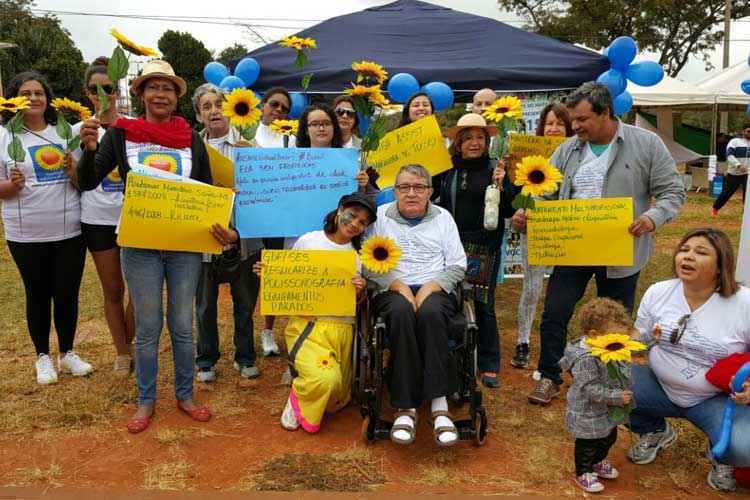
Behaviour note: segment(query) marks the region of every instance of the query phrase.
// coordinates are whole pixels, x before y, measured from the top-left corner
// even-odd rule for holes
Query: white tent
[[[750,78],[750,68],[747,61],[743,60],[742,62],[726,68],[699,81],[697,85],[700,89],[712,94],[716,97],[716,102],[719,104],[747,105],[750,101],[750,96],[742,92],[741,87],[741,82]]]
[[[713,105],[715,101],[713,94],[694,85],[665,75],[661,82],[654,86],[645,87],[629,82],[626,90],[633,96],[633,105],[645,108],[667,106],[673,107],[678,106],[704,106]]]
[[[703,157],[700,154],[695,152],[688,148],[683,146],[675,141],[671,135],[663,130],[655,127],[640,114],[636,114],[635,126],[645,129],[655,133],[660,137],[676,162],[681,163],[685,163]]]

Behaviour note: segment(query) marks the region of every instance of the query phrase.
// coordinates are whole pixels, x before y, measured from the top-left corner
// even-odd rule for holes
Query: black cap
[[[360,205],[369,211],[371,216],[371,223],[376,221],[377,217],[377,208],[374,200],[372,197],[362,193],[356,192],[351,194],[342,196],[339,202],[339,206],[344,207],[355,205]]]

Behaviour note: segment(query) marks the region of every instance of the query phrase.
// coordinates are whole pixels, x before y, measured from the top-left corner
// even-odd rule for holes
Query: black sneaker
[[[529,358],[529,347],[528,343],[522,343],[516,345],[515,355],[510,362],[513,367],[518,368],[524,368],[527,366]]]

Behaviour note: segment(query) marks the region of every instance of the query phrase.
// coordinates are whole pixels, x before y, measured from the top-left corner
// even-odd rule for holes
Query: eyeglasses
[[[116,90],[116,86],[109,84],[102,84],[104,85],[100,85],[103,90],[105,94],[109,95],[113,94]],[[87,88],[90,93],[93,94],[97,94],[98,90],[97,85],[89,85]]]
[[[172,93],[176,93],[176,90],[174,86],[168,85],[149,84],[145,86],[144,90],[152,92]]]
[[[344,117],[354,118],[356,114],[355,110],[351,110],[343,108],[337,108],[335,111],[336,115],[343,118]]]
[[[408,194],[412,190],[419,195],[423,194],[431,187],[424,184],[400,184],[395,186],[397,191],[402,194]]]
[[[19,92],[19,96],[28,98],[29,99],[46,97],[46,93],[42,90],[38,91],[25,91]]]
[[[674,345],[678,344],[682,337],[686,329],[689,320],[692,314],[684,314],[678,321],[678,326],[675,330],[671,332],[670,339],[670,343]]]
[[[312,129],[317,128],[326,128],[333,127],[333,126],[332,122],[328,121],[322,121],[320,122],[314,122],[308,123],[308,128]]]
[[[268,101],[268,105],[273,109],[279,109],[285,114],[289,112],[289,107],[278,101],[271,99]]]

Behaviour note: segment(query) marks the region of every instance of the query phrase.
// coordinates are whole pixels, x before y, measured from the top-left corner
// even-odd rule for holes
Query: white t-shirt
[[[661,341],[649,351],[649,364],[670,400],[680,407],[691,407],[721,392],[706,380],[705,373],[718,361],[734,353],[750,352],[750,289],[743,286],[733,297],[723,298],[716,292],[702,306],[691,312],[684,295],[683,284],[678,278],[653,284],[644,294],[638,311],[636,327],[645,339],[650,339],[653,328],[658,323],[662,329]],[[678,329],[680,319],[689,314],[683,335],[677,344],[670,343],[671,333]]]
[[[119,168],[114,168],[94,190],[81,192],[81,222],[89,224],[116,226],[119,221],[123,200],[124,183],[119,175]],[[77,162],[82,155],[82,151],[79,147],[72,153]],[[82,121],[72,127],[74,136],[79,134]],[[106,129],[99,127],[99,141],[103,136]]]
[[[79,194],[62,169],[66,142],[58,136],[54,126],[49,125],[44,130],[32,133],[24,132],[16,136],[21,141],[25,154],[25,160],[17,164],[17,168],[22,172],[26,179],[24,188],[14,198],[2,200],[3,223],[7,240],[17,242],[43,242],[58,241],[75,237],[81,233],[80,225],[81,211]],[[0,135],[0,180],[9,180],[10,172],[15,163],[8,155],[8,146],[11,140],[11,134],[6,131]]]
[[[611,147],[611,143],[601,155],[597,156],[593,152],[589,142],[585,147],[585,155],[581,164],[575,174],[572,185],[571,197],[574,199],[590,199],[601,198],[603,189],[604,181],[609,162]]]
[[[268,126],[260,122],[256,130],[254,139],[258,147],[265,148],[284,148],[283,139],[285,135],[276,133]],[[288,147],[295,147],[296,143],[296,139],[295,136],[289,136]]]
[[[170,148],[151,143],[139,143],[126,141],[126,153],[128,162],[131,166],[138,163],[185,177],[190,177],[192,162],[192,152],[190,147],[179,149]]]

